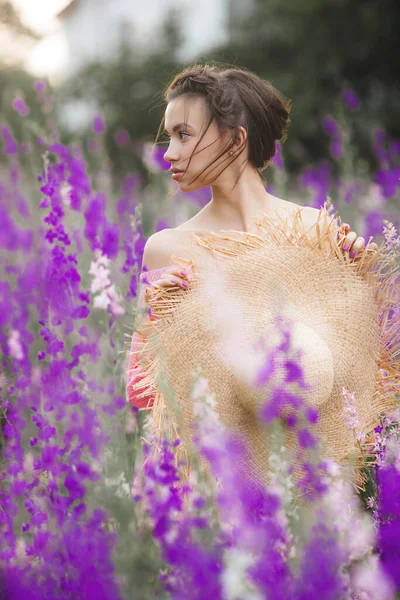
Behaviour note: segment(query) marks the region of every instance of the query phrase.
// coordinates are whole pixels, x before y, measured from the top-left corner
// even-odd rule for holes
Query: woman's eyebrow
[[[174,126],[172,131],[174,132],[178,130],[180,127],[184,127],[188,128],[193,129],[192,126],[187,123],[179,123]],[[164,127],[163,133],[169,133],[167,129],[165,128]]]

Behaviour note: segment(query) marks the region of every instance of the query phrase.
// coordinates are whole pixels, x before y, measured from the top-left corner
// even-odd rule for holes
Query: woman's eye
[[[171,139],[171,136],[169,134],[165,134],[165,141],[169,143]],[[180,137],[182,133],[184,135],[186,136],[190,135],[183,131],[180,131],[179,134]]]

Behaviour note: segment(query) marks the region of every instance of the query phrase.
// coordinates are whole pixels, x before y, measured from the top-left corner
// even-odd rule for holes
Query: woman
[[[247,70],[234,68],[222,69],[214,66],[198,65],[180,72],[168,86],[164,97],[167,104],[164,119],[164,133],[170,141],[164,160],[171,163],[171,175],[182,191],[187,192],[210,186],[212,191],[211,201],[193,217],[178,227],[157,232],[148,239],[144,250],[141,281],[142,285],[138,308],[144,309],[146,294],[151,287],[143,284],[150,284],[164,288],[189,288],[191,273],[172,264],[171,256],[185,252],[188,259],[192,258],[191,233],[230,230],[249,232],[254,231],[254,222],[258,214],[294,216],[300,207],[294,203],[274,196],[266,191],[262,174],[275,154],[277,141],[285,141],[289,124],[290,103],[268,82]],[[356,260],[365,248],[365,240],[350,229],[347,223],[336,232],[341,241],[344,254],[348,261]],[[152,405],[152,394],[138,397],[132,384],[142,378],[135,356],[131,356],[127,392],[129,401],[141,410],[150,410]],[[302,221],[312,228],[320,211],[312,207],[302,207]],[[135,333],[131,349],[139,349],[143,339]],[[368,246],[369,251],[377,250],[377,245],[373,243]]]
[[[340,226],[325,210],[301,206],[266,192],[262,174],[275,154],[276,142],[286,140],[290,103],[268,82],[243,69],[221,69],[208,65],[191,67],[176,76],[166,90],[165,133],[170,142],[163,159],[171,163],[172,177],[185,192],[211,186],[211,201],[191,219],[174,229],[165,229],[151,236],[144,249],[139,304],[144,316],[132,339],[127,387],[127,399],[140,410],[152,411],[145,425],[151,436],[182,440],[175,452],[176,465],[188,465],[179,471],[182,481],[190,477],[191,461],[188,451],[193,421],[193,405],[188,398],[189,376],[200,356],[204,375],[217,398],[217,409],[221,422],[248,443],[251,453],[251,480],[267,481],[269,448],[258,412],[265,402],[266,392],[254,389],[254,381],[242,383],[241,363],[231,364],[219,341],[220,323],[234,304],[236,313],[224,332],[243,326],[240,340],[253,338],[253,332],[271,332],[272,314],[263,313],[266,303],[270,306],[290,297],[288,304],[298,339],[307,388],[303,400],[318,410],[317,437],[324,440],[327,457],[339,462],[347,461],[356,444],[353,431],[347,430],[342,416],[341,391],[346,388],[355,394],[362,429],[368,433],[377,423],[377,414],[391,407],[400,378],[399,361],[388,354],[389,340],[396,328],[389,318],[379,321],[379,313],[389,315],[397,294],[395,284],[374,276],[379,247],[374,243],[368,244],[345,224]],[[294,457],[299,446],[295,433],[286,426],[284,444]],[[199,254],[207,254],[222,257],[225,264],[205,269]],[[228,285],[207,304],[202,293],[219,287],[218,271]],[[271,290],[282,283],[283,295],[271,297]],[[256,361],[245,350],[244,355],[253,372]],[[228,247],[235,235],[238,247],[234,250]],[[243,473],[250,473],[249,463],[244,459]],[[391,373],[384,382],[379,373]],[[164,387],[174,392],[166,398]],[[327,240],[327,254],[321,250]]]

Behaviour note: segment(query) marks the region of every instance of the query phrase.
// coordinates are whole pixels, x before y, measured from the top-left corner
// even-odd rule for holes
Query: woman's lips
[[[172,176],[173,179],[176,180],[180,179],[184,174],[184,172],[182,171],[178,171],[180,172],[173,173]]]

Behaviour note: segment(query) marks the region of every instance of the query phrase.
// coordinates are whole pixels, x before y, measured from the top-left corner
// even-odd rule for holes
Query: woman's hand
[[[337,235],[338,241],[341,244],[342,250],[347,260],[353,260],[359,258],[364,250],[369,251],[376,252],[378,249],[377,243],[372,242],[365,246],[365,239],[353,231],[350,231],[350,225],[346,223],[343,223]]]
[[[189,279],[189,269],[176,266],[177,267],[172,267],[164,271],[159,280],[153,281],[151,285],[147,286],[145,294],[146,301],[148,301],[151,292],[151,286],[155,286],[158,286],[166,288],[172,288],[177,286],[187,290],[189,286],[188,277]]]

